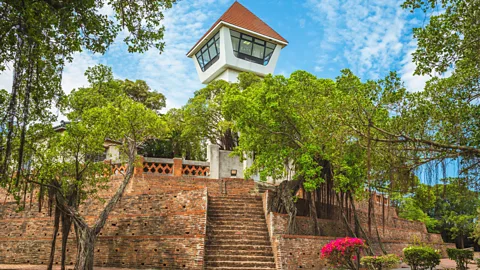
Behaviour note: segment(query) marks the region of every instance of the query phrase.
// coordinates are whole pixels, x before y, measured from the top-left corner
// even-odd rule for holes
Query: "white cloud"
[[[70,93],[72,90],[80,87],[84,87],[88,86],[88,82],[84,74],[88,67],[94,66],[100,63],[100,56],[96,55],[86,52],[80,53],[75,53],[73,57],[73,61],[71,63],[67,63],[64,68],[62,78],[62,88],[66,94]]]
[[[415,45],[412,41],[409,45],[410,48],[401,62],[402,66],[399,73],[403,82],[405,83],[405,86],[408,91],[415,92],[421,91],[424,89],[426,82],[432,77],[425,75],[414,75],[415,70],[417,65],[413,62],[413,56],[412,54],[415,50]]]
[[[408,12],[401,9],[397,1],[341,0],[343,1],[325,0],[308,0],[306,6],[310,11],[309,16],[323,27],[323,36],[319,41],[318,46],[322,52],[318,57],[317,64],[325,66],[332,61],[338,61],[341,57],[346,66],[364,79],[377,79],[386,75],[405,54],[404,42],[405,36],[410,35],[411,23],[407,18]]]
[[[105,58],[106,64],[112,66],[115,73],[122,77],[126,77],[130,79],[144,79],[155,90],[164,94],[167,98],[167,108],[179,107],[185,104],[189,98],[193,96],[193,92],[203,87],[199,80],[192,60],[185,55],[188,51],[226,9],[231,1],[227,0],[199,0],[195,1],[181,1],[174,5],[172,9],[166,11],[163,23],[166,29],[164,38],[165,44],[165,49],[160,55],[157,49],[151,49],[142,54],[129,54],[125,46],[122,42],[123,37],[119,37],[116,42],[109,50]]]

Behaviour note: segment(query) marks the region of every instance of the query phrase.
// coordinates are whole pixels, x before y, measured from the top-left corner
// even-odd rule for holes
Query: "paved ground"
[[[45,270],[45,265],[20,265],[4,264],[0,264],[0,270]],[[449,259],[441,259],[441,262],[437,269],[455,269],[455,262]],[[102,267],[96,267],[93,269],[98,270],[136,270],[134,269],[120,268]],[[402,264],[401,268],[393,269],[396,270],[407,270],[411,268],[406,265],[407,264]],[[470,269],[477,269],[476,265],[470,263],[469,268]],[[73,270],[73,266],[67,266],[66,269],[69,270]],[[57,266],[52,269],[56,270],[59,270],[60,268],[61,267]],[[147,270],[149,269],[144,269]]]
[[[456,268],[456,264],[455,261],[448,259],[441,259],[441,262],[437,269],[454,269]],[[406,270],[411,268],[408,265],[404,264],[402,264],[401,268],[395,269],[396,270]],[[469,264],[469,269],[477,269],[476,265],[474,264]]]

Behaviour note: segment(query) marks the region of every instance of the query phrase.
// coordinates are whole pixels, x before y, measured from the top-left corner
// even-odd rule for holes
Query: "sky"
[[[333,79],[339,75],[341,69],[348,68],[364,80],[382,78],[393,70],[397,71],[410,91],[420,91],[428,78],[413,75],[415,65],[412,61],[411,53],[415,50],[416,44],[412,36],[412,28],[421,26],[426,22],[420,14],[413,15],[400,7],[401,1],[390,0],[241,0],[239,2],[259,17],[290,42],[282,51],[274,73],[287,76],[296,70],[305,70],[319,77]],[[62,84],[65,92],[69,93],[72,89],[88,85],[84,73],[88,67],[100,64],[111,66],[116,78],[133,80],[140,79],[145,80],[154,90],[163,93],[167,99],[167,109],[184,105],[197,89],[202,88],[192,60],[186,56],[187,52],[234,1],[230,0],[181,0],[165,13],[164,24],[166,28],[165,36],[166,48],[161,54],[154,48],[142,54],[130,54],[121,40],[121,34],[104,55],[82,52],[74,55],[74,60],[65,67]],[[0,89],[11,89],[12,73],[10,69],[0,74]],[[101,11],[109,16],[113,13],[110,8],[106,7]]]

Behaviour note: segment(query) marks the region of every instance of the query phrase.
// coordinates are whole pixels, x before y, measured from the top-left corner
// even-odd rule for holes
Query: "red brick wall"
[[[144,174],[135,176],[127,187],[124,196],[111,214],[97,241],[95,249],[95,266],[129,267],[134,269],[158,267],[165,269],[203,269],[204,247],[206,232],[207,192],[210,197],[223,194],[234,195],[248,194],[254,189],[254,182],[241,179],[226,179],[222,180],[194,177],[179,177]],[[44,208],[40,214],[35,202],[24,211],[16,212],[18,206],[8,198],[5,204],[3,195],[0,206],[0,263],[18,263],[47,264],[53,231],[53,219]],[[93,224],[104,205],[98,200],[89,200],[79,209],[89,224]],[[76,251],[75,235],[72,231],[68,245],[67,264],[74,264]],[[114,176],[110,184],[110,188],[98,193],[100,197],[107,199],[121,182],[122,177]],[[60,239],[57,239],[56,263],[60,263]]]
[[[266,214],[267,224],[278,269],[323,269],[325,262],[320,259],[320,249],[329,241],[337,238],[347,236],[348,232],[343,221],[338,216],[333,219],[318,219],[319,226],[324,236],[311,236],[313,229],[313,223],[310,217],[297,216],[298,235],[288,235],[287,229],[288,215],[275,213]],[[401,256],[403,248],[414,242],[419,240],[429,244],[442,251],[444,256],[446,256],[445,251],[447,247],[452,247],[454,244],[444,244],[440,235],[427,233],[425,225],[420,222],[414,222],[398,218],[396,215],[389,214],[384,227],[382,225],[382,216],[377,216],[377,223],[379,233],[385,248],[389,253],[393,253]],[[363,211],[358,211],[357,213],[364,229],[367,230],[367,214]],[[268,196],[271,196],[270,192],[266,192],[263,196],[265,213],[267,213],[268,205]],[[373,247],[377,254],[381,254],[381,250],[378,243],[372,243]],[[376,238],[376,231],[372,227],[372,234],[370,238],[373,242]]]

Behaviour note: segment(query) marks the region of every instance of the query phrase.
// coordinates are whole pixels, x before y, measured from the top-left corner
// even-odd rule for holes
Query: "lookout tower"
[[[238,74],[245,71],[252,72],[262,77],[270,73],[273,73],[282,48],[288,45],[287,41],[263,21],[238,2],[236,0],[232,5],[211,27],[190,50],[186,55],[193,59],[200,79],[203,84],[207,84],[214,80],[221,79],[230,82],[236,82]]]

